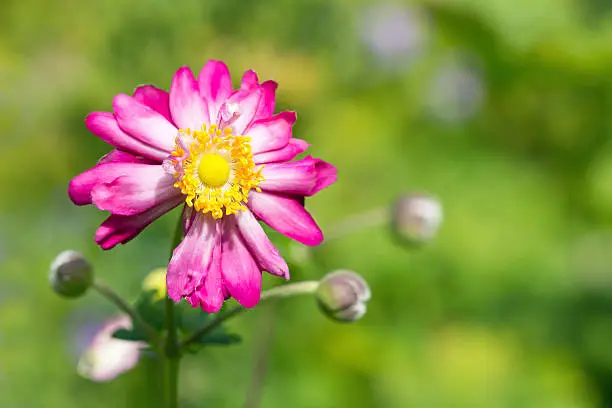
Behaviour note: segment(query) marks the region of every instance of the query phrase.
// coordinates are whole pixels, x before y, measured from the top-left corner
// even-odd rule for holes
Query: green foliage
[[[154,290],[142,292],[135,303],[134,308],[146,323],[159,332],[163,332],[165,321],[164,317],[165,311],[165,300],[159,297],[159,292]],[[209,324],[216,315],[206,313],[202,309],[191,307],[186,301],[182,301],[175,309],[177,324],[183,338],[187,338],[205,326]],[[240,343],[241,339],[237,334],[228,333],[226,329],[223,325],[219,325],[213,330],[202,336],[196,337],[192,345],[187,351],[194,353],[199,350],[202,346],[211,345],[228,345]],[[113,334],[113,337],[123,340],[132,341],[149,341],[148,337],[144,328],[135,323],[132,330],[120,329]]]
[[[199,308],[192,308],[186,301],[182,301],[177,309],[177,316],[178,326],[183,335],[183,338],[188,338],[203,327],[208,325],[218,314],[210,314],[205,312]],[[210,345],[228,345],[240,343],[242,338],[239,335],[227,332],[227,330],[223,325],[219,325],[213,330],[202,336],[196,337],[193,345],[188,351],[195,352],[203,346]]]
[[[164,306],[164,299],[159,297],[159,292],[155,290],[150,290],[148,291],[143,291],[134,305],[135,310],[136,310],[146,323],[158,331],[161,331],[164,327],[165,320],[164,315],[165,311]]]
[[[117,339],[129,341],[146,341],[149,339],[146,335],[142,330],[138,329],[129,330],[125,329],[120,329],[113,333],[113,337]]]

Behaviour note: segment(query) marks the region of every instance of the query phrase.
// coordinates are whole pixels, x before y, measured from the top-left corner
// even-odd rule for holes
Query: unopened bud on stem
[[[83,255],[76,251],[68,250],[59,254],[51,264],[49,279],[52,289],[59,295],[70,298],[76,298],[82,296],[91,286],[93,282],[93,267]]]
[[[392,230],[399,239],[410,244],[417,245],[426,243],[435,237],[443,218],[443,213],[442,206],[439,201],[432,197],[421,194],[407,194],[399,197],[394,204],[392,208]]]
[[[366,313],[366,302],[371,298],[371,292],[367,283],[361,276],[354,272],[349,270],[337,270],[327,275],[321,280],[316,293],[318,303],[324,313],[328,316],[335,320],[345,322],[352,322],[361,318]]]
[[[145,278],[142,285],[144,291],[155,291],[156,293],[155,300],[160,300],[165,298],[167,293],[166,284],[166,268],[157,268],[149,273]]]

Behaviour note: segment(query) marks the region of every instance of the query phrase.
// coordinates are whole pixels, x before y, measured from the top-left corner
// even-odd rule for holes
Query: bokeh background
[[[325,232],[349,215],[389,204],[406,190],[432,193],[444,205],[445,219],[437,239],[418,250],[398,244],[384,225],[357,232],[312,251],[317,268],[293,274],[296,279],[315,279],[336,268],[355,269],[369,281],[373,294],[366,317],[352,325],[340,325],[324,317],[307,297],[255,309],[230,323],[231,330],[244,336],[242,345],[207,349],[184,362],[181,390],[183,407],[243,407],[262,337],[270,330],[270,315],[276,315],[261,406],[303,408],[385,407],[412,408],[498,407],[577,408],[612,407],[612,3],[602,0],[442,0],[381,2],[361,0],[148,0],[24,0],[3,0],[0,21],[0,407],[157,407],[160,401],[154,364],[148,361],[110,383],[97,384],[77,376],[75,364],[91,331],[116,311],[93,292],[75,301],[60,300],[47,286],[48,265],[58,252],[71,247],[88,255],[99,276],[128,298],[135,298],[148,271],[165,265],[177,211],[169,214],[128,245],[105,253],[94,246],[93,233],[105,215],[94,208],[74,208],[66,194],[69,178],[92,166],[110,148],[87,132],[82,119],[92,110],[110,110],[113,96],[149,82],[168,90],[173,73],[183,64],[197,72],[208,58],[225,60],[237,81],[244,70],[254,68],[261,78],[279,81],[278,108],[298,111],[295,135],[312,143],[311,154],[328,159],[339,168],[339,182],[306,202]]]

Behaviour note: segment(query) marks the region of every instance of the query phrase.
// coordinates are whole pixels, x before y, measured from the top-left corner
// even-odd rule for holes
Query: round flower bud
[[[401,241],[415,245],[423,244],[428,242],[435,237],[443,218],[443,213],[442,206],[439,201],[432,197],[425,195],[401,195],[392,206],[391,226],[394,233]]]
[[[167,293],[166,284],[166,268],[157,268],[149,273],[145,278],[142,285],[144,291],[155,291],[155,300],[165,299]]]
[[[68,250],[59,254],[51,264],[49,279],[52,289],[59,295],[70,298],[76,298],[82,296],[89,288],[93,282],[93,267],[83,255],[76,251]]]
[[[361,318],[366,313],[366,302],[370,299],[371,295],[370,289],[367,283],[361,276],[354,272],[349,270],[338,270],[326,275],[320,282],[316,292],[316,296],[319,306],[325,314],[335,320],[345,322],[352,322]]]

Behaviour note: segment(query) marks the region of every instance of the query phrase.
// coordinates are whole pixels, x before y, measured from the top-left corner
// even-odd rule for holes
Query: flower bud
[[[155,291],[155,299],[158,300],[165,298],[167,293],[166,284],[166,268],[159,268],[150,272],[145,278],[142,285],[144,291]]]
[[[370,299],[371,295],[370,289],[367,283],[361,276],[354,272],[349,270],[338,270],[326,275],[320,282],[316,292],[316,296],[319,306],[326,315],[335,320],[345,322],[352,322],[361,318],[366,313],[366,302]]]
[[[432,197],[425,195],[415,195],[402,195],[397,199],[392,208],[391,226],[394,233],[399,239],[407,243],[415,245],[425,244],[435,236],[439,228],[443,218],[443,214],[442,207],[439,201]]]
[[[52,289],[59,295],[70,298],[76,298],[82,296],[89,288],[93,282],[93,269],[89,261],[80,253],[72,250],[68,250],[59,254],[51,264],[49,279]]]

